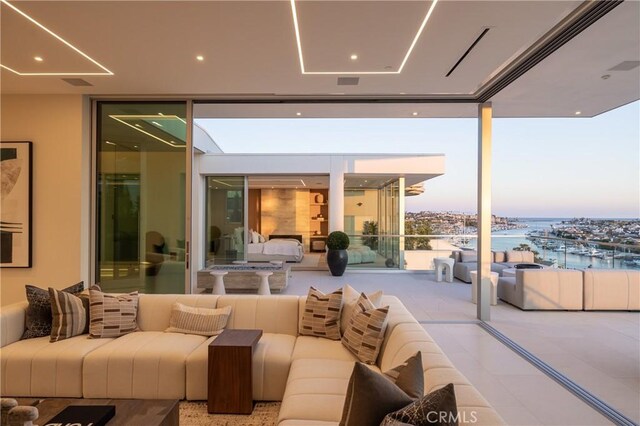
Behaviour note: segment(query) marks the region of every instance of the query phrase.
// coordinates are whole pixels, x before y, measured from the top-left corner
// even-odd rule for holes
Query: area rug
[[[207,414],[207,402],[188,402],[182,401],[179,406],[180,418],[180,426],[202,426],[206,425],[227,426],[276,426],[281,403],[279,402],[259,402],[255,404],[252,415],[221,415]]]

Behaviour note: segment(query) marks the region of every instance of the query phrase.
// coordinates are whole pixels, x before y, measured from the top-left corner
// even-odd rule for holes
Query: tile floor
[[[342,277],[332,277],[326,271],[295,271],[286,294],[305,294],[311,284],[323,291],[331,291],[345,283],[365,292],[383,289],[386,293],[398,296],[442,348],[450,359],[500,413],[510,425],[592,425],[611,424],[608,420],[563,388],[472,322],[476,319],[476,306],[470,302],[471,286],[460,282],[448,283],[436,283],[432,272],[420,273],[348,272]],[[529,351],[636,422],[640,422],[640,313],[616,312],[525,312],[500,301],[497,306],[492,307],[490,324]]]

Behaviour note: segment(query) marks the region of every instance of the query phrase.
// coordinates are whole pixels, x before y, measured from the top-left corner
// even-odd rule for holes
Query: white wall
[[[32,284],[42,287],[64,288],[88,277],[88,187],[88,152],[88,103],[81,95],[3,95],[0,99],[0,138],[4,141],[33,141],[33,174],[32,249],[33,267],[26,269],[1,268],[0,304],[4,305],[25,300],[24,284]]]

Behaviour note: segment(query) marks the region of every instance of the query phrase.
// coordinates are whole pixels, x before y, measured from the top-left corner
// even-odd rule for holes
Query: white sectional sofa
[[[524,310],[622,310],[635,311],[640,310],[640,271],[626,270],[573,270],[548,268],[535,270],[518,270],[515,277],[501,277],[498,282],[498,297],[507,302]]]
[[[139,300],[138,319],[139,331],[114,339],[89,339],[86,334],[50,344],[48,337],[19,340],[24,328],[26,303],[3,307],[0,313],[1,349],[1,395],[12,396],[161,399],[166,398],[201,400],[207,399],[207,347],[214,338],[166,332],[173,303],[177,301],[186,305],[211,308],[231,305],[233,310],[226,328],[239,329],[263,329],[263,335],[253,356],[253,399],[283,401],[278,422],[282,426],[303,425],[337,425],[340,420],[348,383],[356,358],[338,341],[298,335],[299,322],[306,298],[296,296],[210,295],[142,295]],[[451,363],[436,344],[398,299],[392,296],[383,296],[383,304],[390,305],[388,324],[382,349],[376,365],[369,366],[376,371],[385,371],[400,364],[419,350],[423,357],[425,393],[453,382],[460,416],[477,419],[475,425],[497,425],[505,423],[491,406]]]
[[[534,254],[530,251],[491,251],[491,271],[496,272],[501,276],[503,270],[513,268],[517,265],[522,263],[535,264],[534,259]],[[453,271],[454,277],[466,283],[471,283],[471,277],[470,272],[477,270],[477,252],[474,250],[457,250],[452,252],[451,258],[455,260]],[[537,265],[544,268],[544,265]]]

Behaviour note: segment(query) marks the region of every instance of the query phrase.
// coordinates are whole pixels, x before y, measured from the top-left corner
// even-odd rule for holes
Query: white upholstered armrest
[[[3,306],[0,311],[0,347],[3,347],[19,340],[23,335],[25,328],[25,320],[27,301],[19,303]]]

